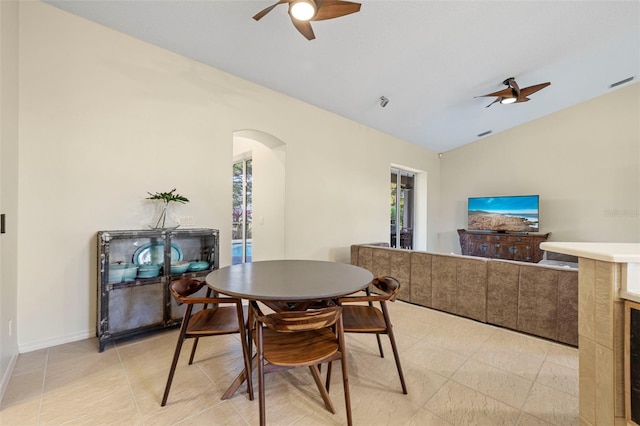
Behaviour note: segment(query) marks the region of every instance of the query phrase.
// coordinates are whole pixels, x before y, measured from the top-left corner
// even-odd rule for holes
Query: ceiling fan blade
[[[306,21],[299,21],[293,18],[291,18],[292,22],[298,31],[309,40],[311,40],[315,39],[315,35],[311,26],[310,22]]]
[[[325,0],[319,4],[318,11],[312,20],[315,21],[331,19],[354,13],[360,11],[361,5],[360,3],[338,0]]]
[[[551,84],[550,82],[546,82],[546,83],[539,84],[527,87],[520,90],[521,96],[522,97],[526,97],[550,85]]]
[[[500,102],[502,99],[502,97],[499,97],[497,98],[492,102],[488,105],[485,107],[487,108],[494,104],[495,103]]]
[[[528,102],[530,99],[526,97],[522,97],[521,95],[521,97],[517,99],[514,103]]]
[[[291,0],[279,0],[279,1],[272,5],[266,8],[259,12],[255,15],[253,17],[254,20],[258,21],[273,9],[279,4],[290,3]]]
[[[477,97],[490,97],[494,96],[501,97],[512,97],[512,90],[511,88],[507,88],[499,91],[488,94],[476,96]]]

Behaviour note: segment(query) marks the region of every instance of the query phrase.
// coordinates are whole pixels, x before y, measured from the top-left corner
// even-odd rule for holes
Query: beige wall
[[[10,373],[18,353],[17,334],[15,329],[17,317],[17,255],[17,210],[18,188],[17,180],[18,168],[18,67],[18,2],[2,0],[0,4],[0,213],[6,214],[7,229],[5,234],[0,234],[0,401],[8,383]]]
[[[238,130],[258,130],[279,139],[286,145],[284,257],[348,261],[350,243],[389,239],[389,170],[392,162],[429,173],[428,188],[422,189],[436,200],[439,192],[439,161],[436,154],[296,100],[145,43],[36,1],[20,3],[20,184],[18,268],[18,342],[22,352],[94,335],[96,311],[96,232],[100,230],[142,228],[153,213],[144,198],[147,193],[175,188],[192,201],[180,207],[178,214],[193,217],[197,227],[213,227],[221,230],[221,264],[230,263],[231,170],[233,135]],[[437,235],[434,228],[427,233],[426,242],[435,250]],[[438,223],[437,210],[430,205],[428,223]]]
[[[469,196],[519,195],[540,194],[540,232],[551,232],[552,241],[640,242],[640,83],[636,83],[595,99],[444,154],[442,159],[441,174],[440,251],[460,253],[456,229],[467,227],[466,203]]]

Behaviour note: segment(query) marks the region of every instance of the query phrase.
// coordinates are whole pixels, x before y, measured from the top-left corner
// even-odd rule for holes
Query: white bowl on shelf
[[[191,262],[185,261],[172,261],[170,266],[171,274],[181,274],[187,272],[190,266]]]
[[[160,264],[140,264],[138,268],[138,278],[153,278],[159,276],[162,265]]]
[[[208,269],[209,267],[209,262],[207,261],[194,261],[190,263],[190,265],[188,271],[193,272],[203,271]]]
[[[138,269],[138,265],[127,263],[114,263],[109,265],[108,279],[108,283],[115,283],[129,281],[134,280],[136,277]]]

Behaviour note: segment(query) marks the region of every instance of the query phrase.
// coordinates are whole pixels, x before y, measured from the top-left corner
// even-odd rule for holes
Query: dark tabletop
[[[255,300],[294,301],[328,299],[347,295],[363,289],[372,281],[373,277],[372,273],[365,269],[353,265],[335,262],[310,260],[274,260],[272,261],[260,261],[229,266],[213,271],[206,276],[206,281],[209,286],[220,293],[239,298]]]

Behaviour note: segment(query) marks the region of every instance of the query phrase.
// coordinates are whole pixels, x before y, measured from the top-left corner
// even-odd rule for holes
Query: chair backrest
[[[286,311],[265,315],[258,315],[257,319],[266,325],[270,329],[280,332],[296,332],[326,328],[331,326],[339,320],[342,312],[342,308],[337,306],[315,310],[299,311]]]
[[[383,276],[374,279],[371,284],[386,295],[387,295],[387,300],[394,301],[398,293],[400,288],[400,284],[398,280],[392,277],[388,276]]]
[[[183,278],[170,283],[169,289],[171,293],[176,299],[179,304],[183,303],[183,299],[195,293],[201,289],[206,283],[192,278]]]

